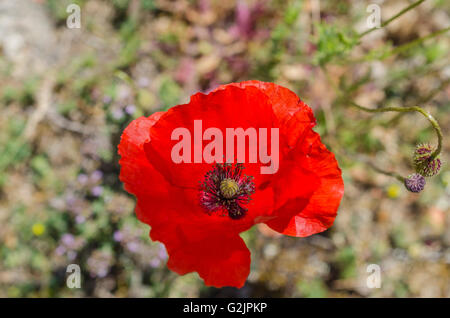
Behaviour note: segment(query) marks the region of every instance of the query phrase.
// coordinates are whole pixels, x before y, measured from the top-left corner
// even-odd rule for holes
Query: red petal
[[[144,143],[150,141],[150,129],[159,119],[163,113],[159,112],[153,114],[149,117],[141,117],[131,122],[123,132],[120,143],[118,147],[118,152],[121,157],[120,161],[121,169],[119,178],[124,184],[125,190],[137,196],[145,196],[154,200],[154,204],[151,210],[155,213],[160,213],[158,208],[170,199],[168,193],[169,188],[167,183],[163,177],[151,166],[146,157],[143,148]],[[138,213],[137,216],[142,222],[149,223],[150,211],[146,211],[146,214]]]
[[[178,164],[174,163],[171,157],[171,150],[178,140],[171,141],[171,135],[174,129],[183,127],[189,129],[191,136],[191,158],[194,158],[194,120],[202,120],[202,132],[208,128],[219,128],[223,135],[224,149],[226,139],[225,134],[226,128],[265,128],[278,127],[278,122],[274,115],[267,96],[255,87],[249,87],[245,89],[230,86],[225,89],[213,92],[207,95],[199,94],[192,96],[189,104],[180,105],[172,108],[151,128],[152,139],[144,147],[148,160],[164,175],[168,182],[176,186],[187,188],[198,188],[198,182],[202,180],[205,173],[211,169],[212,165],[205,163],[186,163]],[[259,171],[261,164],[247,164],[245,173],[255,177],[255,182],[260,182],[267,179],[268,175],[260,176]],[[280,135],[280,144],[284,139]]]
[[[148,118],[142,117],[135,120],[124,130],[119,147],[121,170],[120,179],[125,185],[126,190],[136,195],[137,199],[136,213],[139,219],[151,226],[151,239],[160,241],[166,246],[169,257],[168,267],[180,274],[196,271],[205,280],[205,284],[217,287],[229,286],[242,287],[250,271],[250,254],[244,243],[238,234],[253,225],[251,218],[241,222],[234,222],[234,226],[229,224],[230,219],[214,215],[208,216],[199,206],[195,190],[190,190],[173,187],[151,166],[144,153],[143,144],[150,140],[150,128],[160,117],[162,113],[157,113]],[[259,211],[261,204],[254,207],[253,211]]]
[[[269,100],[272,105],[273,111],[279,122],[280,126],[286,133],[282,133],[287,139],[287,144],[290,146],[294,145],[302,135],[314,127],[316,123],[313,113],[310,107],[303,102],[294,92],[286,88],[273,83],[252,80],[238,83],[233,83],[220,86],[215,90],[222,90],[231,85],[243,88],[248,87],[256,87],[268,96]]]
[[[337,214],[337,210],[344,192],[344,186],[340,169],[335,158],[334,154],[327,150],[320,140],[320,136],[316,133],[311,131],[303,142],[298,145],[298,150],[308,155],[305,164],[309,170],[315,172],[320,180],[320,184],[307,203],[303,201],[299,202],[291,201],[277,211],[281,215],[288,215],[296,211],[296,215],[287,221],[284,217],[267,222],[271,228],[281,233],[292,236],[303,237],[321,232],[331,227]],[[306,205],[303,209],[300,205]]]
[[[168,263],[168,267],[181,275],[194,271],[195,270],[208,286],[213,286],[218,288],[228,286],[240,288],[243,286],[250,272],[250,253],[242,239],[237,235],[227,235],[223,233],[216,233],[209,231],[207,236],[192,238],[191,233],[186,233],[183,227],[179,226],[174,229],[178,235],[171,236],[171,241],[165,243],[170,257]],[[154,237],[152,230],[152,238],[156,238],[156,234]]]

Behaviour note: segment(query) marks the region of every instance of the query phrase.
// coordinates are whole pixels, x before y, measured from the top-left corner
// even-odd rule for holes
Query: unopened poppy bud
[[[424,176],[420,174],[416,173],[414,173],[405,178],[405,188],[411,192],[416,193],[420,192],[425,188],[426,182]]]
[[[414,167],[417,173],[418,173],[425,177],[431,177],[437,174],[441,167],[441,161],[439,156],[435,158],[431,158],[432,153],[434,152],[434,148],[429,144],[421,144],[416,147],[414,154]]]

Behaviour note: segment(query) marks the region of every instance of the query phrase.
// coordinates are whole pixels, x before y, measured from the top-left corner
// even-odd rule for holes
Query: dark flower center
[[[215,164],[211,170],[207,172],[200,186],[200,203],[205,209],[207,213],[219,212],[219,211],[233,219],[239,219],[245,216],[248,209],[244,206],[249,203],[254,192],[255,188],[252,176],[243,175],[242,172],[244,168],[243,164],[239,163],[234,164],[226,163],[224,164]]]

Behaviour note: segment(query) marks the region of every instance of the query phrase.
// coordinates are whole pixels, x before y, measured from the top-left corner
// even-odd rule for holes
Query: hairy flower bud
[[[426,183],[425,178],[421,174],[415,173],[414,173],[405,178],[405,185],[406,189],[410,191],[410,192],[417,193],[422,191],[425,187]]]
[[[431,177],[437,174],[441,167],[441,161],[439,156],[435,158],[431,158],[432,153],[434,152],[434,148],[429,144],[421,144],[416,147],[414,154],[414,167],[417,173],[418,173],[425,177]]]

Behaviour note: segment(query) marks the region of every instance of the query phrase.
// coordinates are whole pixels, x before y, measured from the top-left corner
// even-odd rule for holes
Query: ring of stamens
[[[248,210],[245,206],[250,202],[251,196],[255,190],[255,186],[253,181],[253,177],[241,174],[244,168],[242,163],[231,164],[227,163],[224,164],[215,164],[211,170],[207,172],[203,180],[200,185],[200,203],[208,214],[219,211],[233,219],[238,219],[243,218]]]

